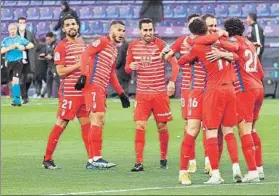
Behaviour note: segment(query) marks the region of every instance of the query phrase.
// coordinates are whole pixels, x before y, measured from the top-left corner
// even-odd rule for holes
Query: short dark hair
[[[18,22],[21,20],[25,20],[26,22],[26,18],[24,17],[19,17],[17,21]]]
[[[207,14],[209,13],[205,14],[200,18],[205,21],[206,21],[207,18],[215,18],[217,17],[211,14]]]
[[[65,16],[62,20],[62,26],[64,26],[64,23],[66,20],[73,19],[77,22],[76,18],[69,14]]]
[[[228,35],[231,36],[237,35],[242,36],[243,33],[245,29],[243,22],[240,19],[236,18],[232,18],[225,20],[224,26],[226,31],[230,34]]]
[[[54,33],[52,32],[48,32],[46,35],[46,37],[54,37]]]
[[[119,20],[115,20],[111,22],[110,27],[113,25],[118,24],[125,26],[125,23],[123,21]]]
[[[142,28],[142,24],[145,23],[149,24],[148,23],[154,24],[153,23],[152,19],[148,18],[144,18],[140,20],[139,23],[139,28],[141,29]],[[153,26],[153,28],[154,28],[154,27]]]
[[[254,13],[249,13],[248,15],[255,23],[257,20],[257,15]]]
[[[202,35],[206,34],[208,29],[207,30],[207,26],[205,22],[205,21],[199,18],[198,18],[194,20],[193,21],[189,26],[189,29],[192,34],[197,35]]]
[[[200,17],[200,14],[196,13],[192,13],[194,14],[190,14],[187,19],[187,22],[189,22],[192,18],[196,17]]]

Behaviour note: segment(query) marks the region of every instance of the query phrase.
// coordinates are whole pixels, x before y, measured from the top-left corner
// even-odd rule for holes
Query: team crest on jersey
[[[98,39],[99,40],[95,40],[92,44],[94,47],[98,47],[96,46],[100,45],[101,41]]]
[[[151,56],[142,56],[141,59],[142,64],[143,68],[146,67],[151,64],[152,60]]]
[[[54,56],[54,60],[57,61],[61,60],[60,59],[60,53],[58,52],[56,52]]]

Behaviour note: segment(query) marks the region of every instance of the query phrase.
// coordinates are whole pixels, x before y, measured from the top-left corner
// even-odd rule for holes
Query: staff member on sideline
[[[1,44],[1,54],[5,54],[6,52],[6,60],[8,64],[8,73],[10,77],[10,80],[12,80],[12,91],[13,101],[11,105],[14,106],[21,106],[20,92],[19,79],[21,77],[23,65],[22,61],[23,57],[23,52],[24,50],[33,48],[34,46],[32,43],[18,35],[17,34],[17,24],[13,23],[12,23],[8,25],[9,36],[4,39]]]

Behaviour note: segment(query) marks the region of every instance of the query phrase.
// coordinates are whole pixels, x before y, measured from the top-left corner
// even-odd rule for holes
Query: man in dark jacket
[[[164,11],[163,4],[162,0],[143,0],[143,2],[141,6],[140,13],[140,18],[148,18],[152,19],[153,23],[153,27],[156,27],[156,23],[157,24],[163,21],[164,17]]]
[[[23,51],[23,61],[22,78],[21,76],[20,81],[21,95],[23,100],[22,104],[25,104],[29,102],[28,97],[28,91],[31,85],[34,78],[35,66],[35,50],[37,42],[35,35],[28,30],[26,28],[26,24],[27,20],[23,17],[19,17],[18,20],[18,35],[26,39],[32,43],[33,43],[35,47],[29,50]]]
[[[251,26],[251,27],[250,31],[248,35],[248,39],[252,42],[257,49],[257,52],[258,56],[260,59],[261,60],[262,55],[264,51],[264,44],[265,40],[264,33],[263,29],[258,25],[257,20],[257,15],[254,13],[249,13],[247,17],[247,24]]]
[[[56,31],[59,29],[61,29],[61,40],[65,38],[66,37],[64,32],[63,32],[61,27],[62,21],[65,16],[69,15],[73,16],[76,20],[79,26],[80,26],[80,21],[76,12],[70,8],[68,2],[66,1],[61,1],[61,5],[62,11],[61,10],[60,16],[58,22],[54,28],[53,30]]]

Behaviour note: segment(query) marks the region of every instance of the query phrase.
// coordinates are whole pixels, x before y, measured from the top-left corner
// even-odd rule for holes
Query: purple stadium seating
[[[140,8],[140,6],[133,6],[134,14],[133,18],[139,18]]]
[[[103,25],[101,21],[91,21],[93,22],[89,22],[89,25],[90,33],[95,34],[102,34],[103,32]]]
[[[93,15],[92,7],[81,7],[83,8],[79,9],[80,17],[80,19],[90,19],[94,16]]]
[[[57,3],[57,1],[55,0],[46,0],[48,1],[44,0],[43,3],[43,5],[56,5]],[[60,4],[60,1],[59,2]]]
[[[174,13],[173,18],[186,18],[187,14],[187,10],[185,6],[176,6],[173,11]]]
[[[108,6],[106,9],[106,13],[107,13],[106,17],[109,18],[115,19],[119,17],[120,13],[119,15],[119,8],[115,6]]]
[[[256,5],[252,3],[250,4],[245,4],[242,8],[242,16],[244,17],[248,17],[246,16],[250,13],[256,13],[257,9],[256,11]]]
[[[129,19],[133,18],[134,14],[134,11],[132,7],[130,5],[129,7],[123,6],[122,8],[121,6],[119,10],[120,16],[118,17],[122,18]]]
[[[93,17],[94,18],[106,18],[106,11],[105,7],[97,6],[96,5],[93,9],[94,14]]]
[[[16,20],[20,17],[25,17],[26,18],[27,17],[26,12],[24,8],[18,8],[14,9],[14,20]]]
[[[42,20],[46,20],[54,18],[53,17],[53,9],[48,7],[43,7],[45,8],[40,8],[40,19]]]
[[[228,5],[224,4],[222,5],[217,5],[215,9],[215,13],[217,17],[227,17],[228,15]]]
[[[1,20],[4,21],[9,21],[13,19],[14,17],[14,15],[12,9],[8,8],[4,8],[6,9],[1,9]]]
[[[229,16],[232,17],[240,17],[242,13],[241,5],[235,4],[231,4],[233,5],[230,5],[228,9],[229,9]]]
[[[27,18],[30,20],[38,20],[40,17],[40,13],[39,8],[35,7],[30,7],[32,8],[28,8],[27,13]]]
[[[164,16],[166,19],[171,18],[173,18],[174,12],[174,7],[171,5],[165,5],[164,8]]]
[[[107,34],[109,31],[110,22],[108,21],[103,21],[103,34]]]
[[[4,6],[15,6],[17,3],[17,1],[10,1],[6,0],[5,2],[4,0]]]
[[[61,8],[60,7],[56,7],[52,10],[53,12],[53,19],[59,19],[60,14],[61,12]]]
[[[201,7],[197,5],[193,5],[195,6],[187,6],[187,13],[188,15],[196,13],[201,13]],[[183,7],[185,6],[180,6]]]
[[[259,4],[256,9],[257,9],[257,16],[261,17],[265,16],[269,16],[270,14],[270,4]]]
[[[47,22],[39,22],[37,25],[37,35],[40,36],[44,35],[50,31],[49,27],[49,23]]]
[[[86,21],[81,21],[80,29],[80,33],[83,35],[85,35],[89,33],[89,29],[88,22]]]
[[[17,1],[17,6],[27,6],[31,3],[30,2],[29,0],[23,0],[21,1]]]
[[[81,0],[71,0],[69,3],[70,7],[72,5],[79,5],[83,4],[83,1]]]
[[[279,3],[275,3],[271,5],[273,6],[270,7],[271,12],[271,16],[279,16]]]
[[[35,33],[36,28],[34,28],[34,24],[30,22],[29,21],[26,25],[26,29],[35,34],[36,32]]]
[[[215,15],[215,7],[217,6],[210,4],[206,4],[208,5],[205,5],[201,8],[202,14],[208,14],[206,13],[211,14]]]
[[[8,34],[8,23],[2,22],[1,23],[1,34],[6,34],[4,35]]]
[[[35,6],[41,6],[43,3],[43,1],[37,0],[31,0],[30,5]]]

